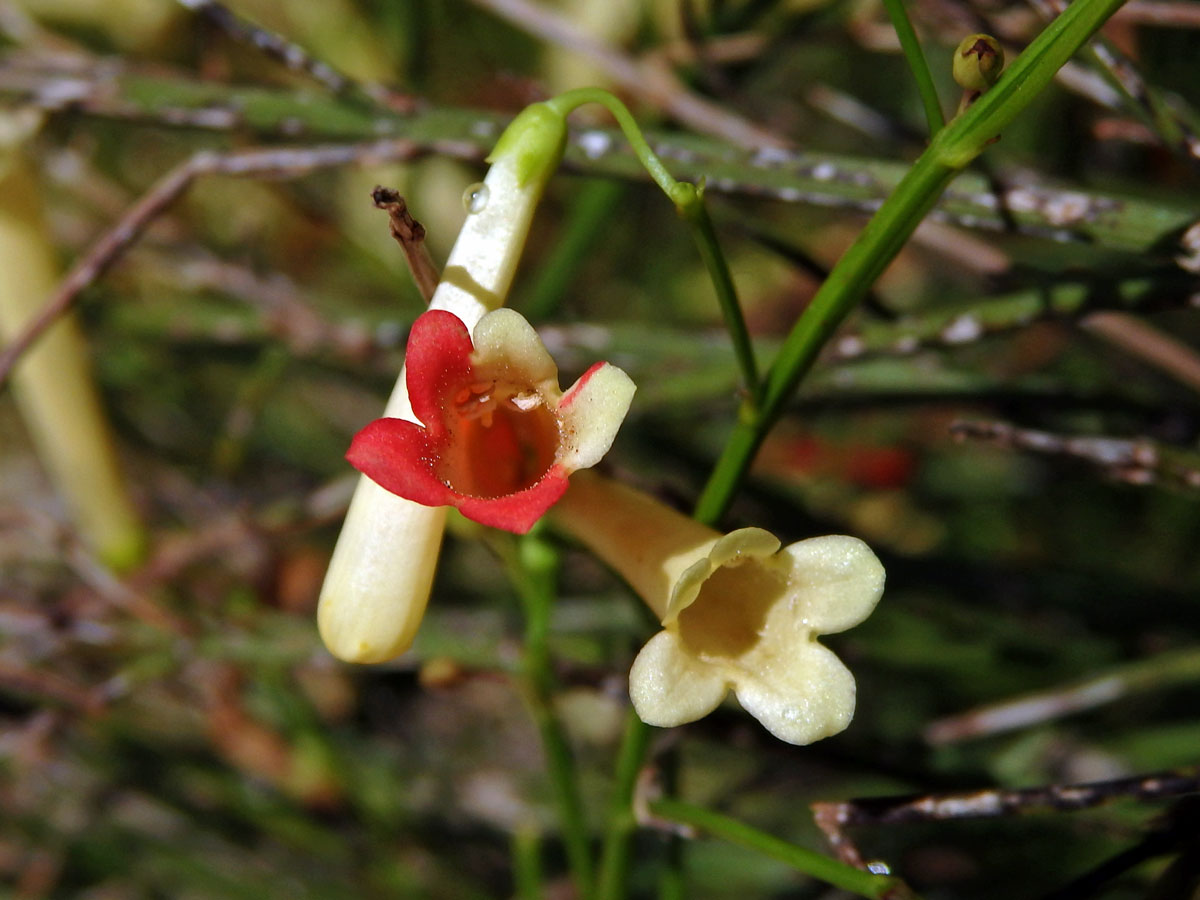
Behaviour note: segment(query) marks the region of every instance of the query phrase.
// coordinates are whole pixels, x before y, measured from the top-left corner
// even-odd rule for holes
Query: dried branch
[[[1114,479],[1136,485],[1160,484],[1200,491],[1200,452],[1164,446],[1147,438],[1127,439],[1093,436],[1065,436],[1043,431],[1019,428],[1003,422],[961,421],[951,425],[951,433],[958,439],[984,440],[1005,449],[1018,449],[1043,454],[1070,457],[1090,463]]]
[[[1132,0],[1114,14],[1112,21],[1124,24],[1146,24],[1166,27],[1189,28],[1200,28],[1200,3],[1156,0]]]
[[[312,56],[302,47],[277,33],[242,19],[216,0],[177,0],[181,5],[194,11],[237,41],[251,45],[290,70],[307,75],[335,94],[353,96],[358,94],[374,103],[399,112],[411,111],[417,104],[417,100],[378,83],[358,81],[336,70],[329,64]]]
[[[330,145],[307,148],[258,149],[222,154],[206,151],[198,153],[165,175],[130,208],[121,219],[105,232],[75,264],[39,314],[0,354],[0,386],[4,382],[21,355],[61,316],[71,307],[81,292],[104,274],[138,238],[149,224],[185,192],[195,179],[205,175],[296,177],[319,168],[357,163],[380,162],[410,159],[419,154],[420,148],[408,140],[385,140],[368,144]]]
[[[1095,807],[1115,800],[1128,798],[1151,801],[1200,791],[1200,767],[1184,768],[1113,780],[1071,785],[1054,784],[1018,790],[986,789],[973,791],[866,798],[837,802],[821,802],[812,805],[815,820],[840,859],[849,864],[862,866],[863,862],[857,849],[843,831],[849,827],[864,825],[898,825],[921,822],[978,818],[994,818],[1034,812],[1071,812]]]
[[[372,191],[372,198],[376,207],[388,213],[391,233],[404,252],[411,274],[420,292],[427,303],[431,300],[440,278],[438,267],[432,258],[424,241],[426,232],[424,228],[409,212],[404,198],[395,190],[378,186]]]
[[[1194,649],[1186,649],[1111,668],[1091,677],[1052,689],[1033,693],[935,721],[926,728],[924,735],[927,742],[936,745],[948,744],[1026,727],[1098,707],[1136,693],[1200,681],[1200,652]]]
[[[115,65],[60,68],[47,59],[17,55],[0,62],[0,98],[52,111],[71,110],[92,116],[219,131],[248,131],[260,137],[318,141],[376,140],[381,137],[404,138],[426,151],[480,163],[508,120],[504,116],[473,110],[422,108],[405,115],[383,110],[370,112],[332,97],[273,89],[223,85],[141,74]],[[1178,235],[1198,219],[1194,207],[1088,191],[1057,189],[1030,179],[1010,186],[999,199],[987,177],[968,172],[954,181],[931,216],[941,221],[991,232],[1015,231],[1051,240],[1086,242],[1098,247],[1153,254],[1167,260],[1180,250]],[[678,178],[695,181],[705,179],[709,193],[737,194],[865,212],[873,211],[893,191],[908,168],[901,162],[764,148],[750,152],[711,138],[650,131],[646,137]],[[589,128],[572,134],[565,160],[567,167],[582,173],[643,181],[648,177],[615,129]]]
[[[833,342],[825,358],[832,362],[882,355],[901,356],[925,350],[964,346],[994,335],[1013,332],[1039,321],[1075,319],[1086,315],[1085,322],[1097,321],[1101,314],[1091,311],[1115,308],[1140,311],[1170,307],[1181,307],[1191,302],[1198,288],[1195,278],[1171,270],[1156,277],[1142,276],[1115,281],[1090,279],[1059,282],[909,316],[887,323],[873,322]]]
[[[1195,391],[1200,392],[1200,355],[1191,347],[1159,330],[1149,323],[1118,311],[1091,314],[1080,324],[1089,332],[1100,336],[1110,343],[1160,370]]]

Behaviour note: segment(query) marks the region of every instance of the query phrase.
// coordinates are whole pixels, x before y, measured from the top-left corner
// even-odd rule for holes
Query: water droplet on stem
[[[469,214],[482,212],[487,205],[490,195],[490,191],[486,184],[479,182],[467,187],[463,195],[463,206]]]

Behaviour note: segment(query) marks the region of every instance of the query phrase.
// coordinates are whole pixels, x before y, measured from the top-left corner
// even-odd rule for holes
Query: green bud
[[[953,76],[958,85],[968,91],[981,92],[992,86],[999,78],[1004,66],[1004,51],[998,41],[992,36],[985,34],[972,34],[962,40],[954,52],[953,65]]]
[[[567,134],[565,116],[547,103],[535,103],[522,110],[504,131],[487,159],[488,163],[495,163],[500,157],[511,156],[515,159],[518,182],[525,186],[535,179],[546,180],[557,167],[563,155]]]

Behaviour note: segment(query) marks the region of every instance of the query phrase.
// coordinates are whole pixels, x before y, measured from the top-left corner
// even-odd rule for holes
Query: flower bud
[[[994,37],[984,34],[972,34],[962,40],[954,52],[953,65],[953,76],[957,84],[967,91],[983,92],[996,83],[1004,67],[1004,50]]]

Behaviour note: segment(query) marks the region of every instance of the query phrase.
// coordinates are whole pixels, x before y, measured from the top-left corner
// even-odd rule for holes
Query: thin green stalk
[[[162,126],[244,131],[263,140],[283,139],[308,142],[373,141],[385,136],[411,141],[415,151],[453,154],[481,161],[508,120],[503,115],[479,111],[425,106],[410,114],[377,110],[371,115],[337,98],[312,93],[165,78],[138,72],[107,73],[90,86],[91,94],[75,115],[126,120],[131,116]],[[1181,199],[1149,199],[1105,193],[1075,183],[1066,190],[1037,182],[1020,188],[1037,201],[1014,209],[997,208],[994,187],[974,172],[962,174],[939,208],[946,221],[986,233],[1013,227],[1044,242],[1050,234],[1124,252],[1166,255],[1175,237],[1195,220],[1195,209]],[[648,142],[670,157],[675,176],[693,181],[708,177],[707,194],[751,194],[780,201],[859,210],[890,195],[909,166],[899,161],[797,151],[786,155],[748,152],[712,138],[657,130],[648,132]],[[573,170],[595,177],[637,179],[645,174],[637,157],[620,151],[616,133],[608,128],[588,128],[569,139],[566,157]],[[14,70],[12,58],[0,70],[0,101],[25,102],[30,96],[51,98],[62,79],[87,84],[80,70],[47,70],[43,59],[36,70]],[[1057,213],[1062,198],[1085,203],[1089,213],[1066,223]],[[1174,110],[1196,132],[1200,123],[1190,111]],[[212,113],[222,109],[230,111],[226,120]]]
[[[760,383],[752,345],[732,278],[703,199],[703,189],[675,179],[649,145],[636,121],[625,105],[608,91],[595,88],[584,88],[565,92],[547,101],[547,105],[564,115],[584,104],[592,102],[601,104],[613,115],[636,156],[655,182],[673,202],[679,215],[687,222],[712,281],[750,398],[756,398],[760,390]]]
[[[693,238],[712,280],[736,357],[751,399],[756,398],[761,388],[759,375],[752,344],[729,268],[721,249],[703,198],[703,190],[696,190],[688,201],[676,208],[691,228]]]
[[[944,115],[928,65],[917,36],[906,11],[902,0],[884,0],[884,4],[915,80],[923,105],[931,137],[937,134],[945,124]]]
[[[661,818],[700,829],[716,837],[761,853],[784,863],[806,874],[843,890],[871,900],[917,900],[917,895],[901,880],[893,876],[877,875],[845,864],[815,851],[785,841],[721,814],[673,799],[664,798],[649,803],[650,813]]]
[[[605,107],[617,122],[639,161],[659,187],[676,203],[676,194],[690,186],[676,181],[650,146],[636,121],[625,105],[611,93],[599,88],[582,88],[564,92],[546,101],[547,105],[565,116],[579,107],[588,103],[597,103]]]
[[[1039,35],[996,83],[975,104],[940,131],[838,263],[790,334],[769,372],[758,409],[744,402],[738,421],[697,505],[697,517],[710,523],[720,518],[737,490],[763,440],[831,334],[837,328],[895,256],[947,186],[1051,80],[1056,72],[1121,4],[1124,0],[1077,0]]]
[[[563,830],[563,839],[569,867],[579,900],[592,900],[593,864],[587,826],[572,754],[564,732],[552,709],[551,697],[554,686],[548,643],[551,610],[554,601],[558,559],[557,551],[535,532],[520,538],[515,553],[500,551],[524,608],[526,619],[523,666],[527,699],[540,736]]]
[[[624,736],[618,754],[613,790],[608,810],[607,825],[602,848],[598,882],[595,900],[622,900],[627,894],[627,886],[631,837],[637,825],[633,810],[633,796],[651,735],[651,727],[642,722],[632,709],[628,712]]]
[[[685,864],[686,844],[684,837],[675,831],[667,836],[666,858],[659,876],[657,900],[687,900],[687,881]],[[663,796],[670,798],[678,796],[681,764],[679,745],[675,745],[662,755],[659,763],[660,783]]]
[[[511,854],[513,862],[514,884],[514,894],[517,900],[541,900],[542,893],[541,842],[537,829],[532,826],[521,826],[514,831],[511,841]]]
[[[540,267],[522,310],[526,317],[535,322],[548,318],[557,310],[576,270],[590,256],[598,235],[614,217],[627,189],[621,182],[605,179],[590,179],[580,189],[565,222],[562,235],[548,259]]]

